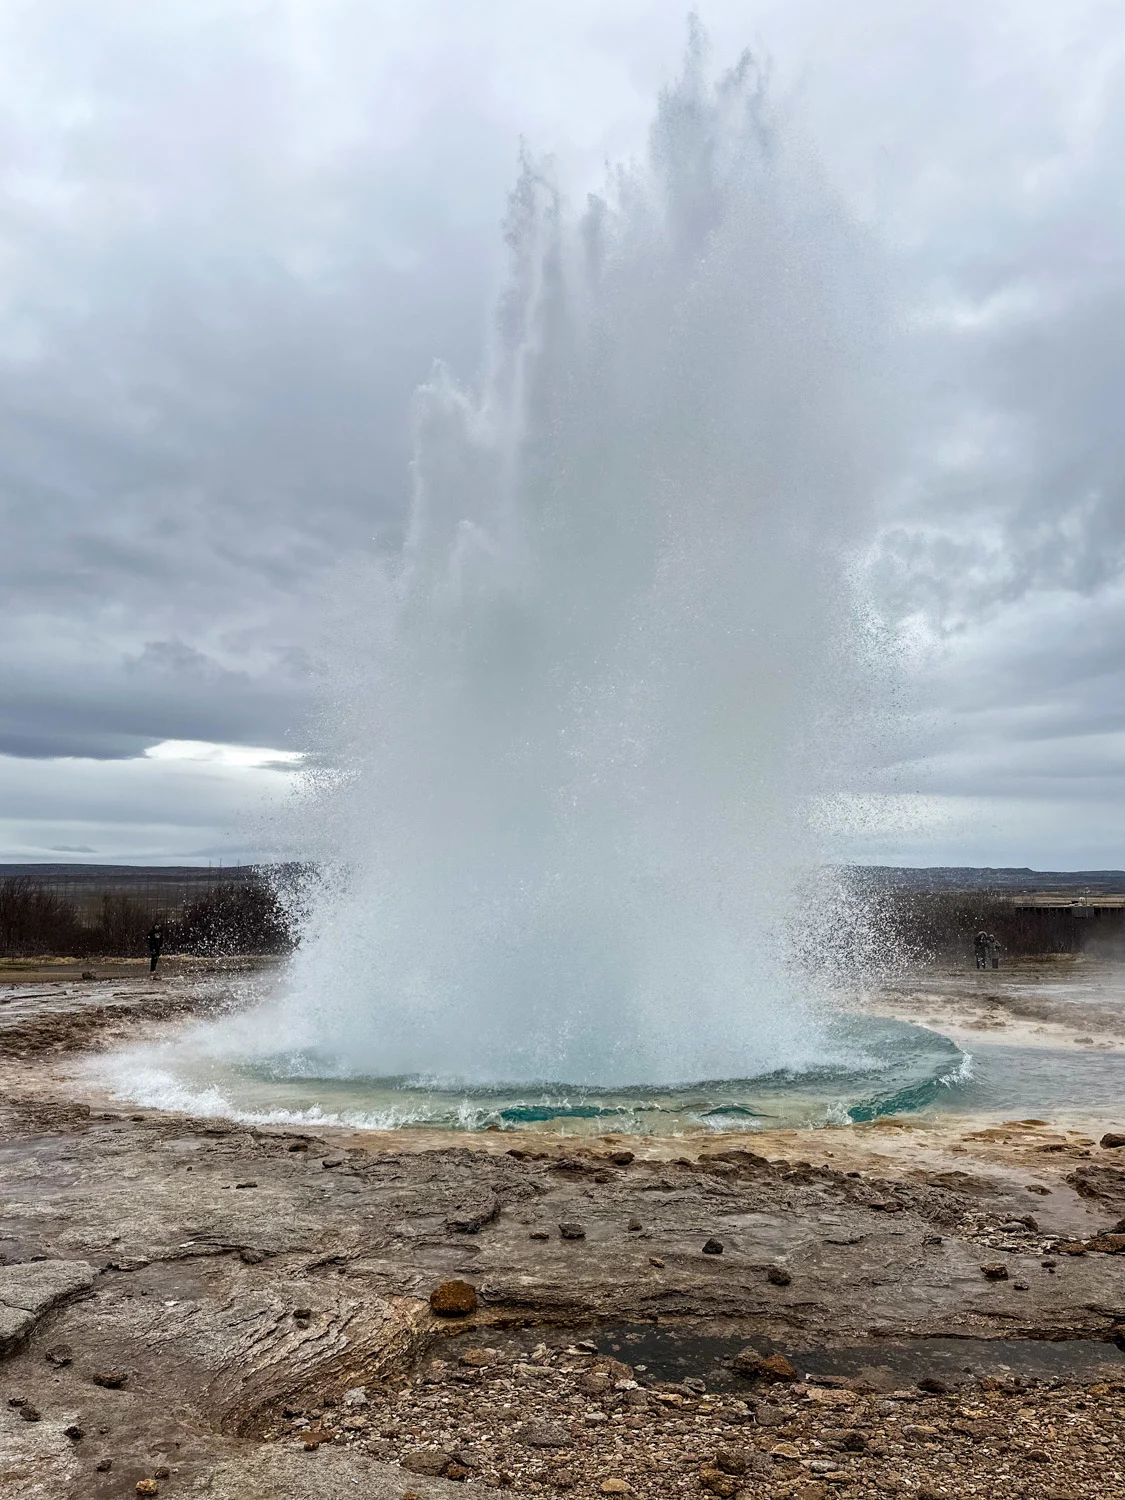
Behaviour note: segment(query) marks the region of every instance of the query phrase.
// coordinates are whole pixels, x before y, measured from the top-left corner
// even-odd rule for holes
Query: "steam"
[[[826,1045],[798,895],[819,855],[811,810],[845,787],[864,721],[863,628],[847,581],[851,554],[867,533],[879,444],[873,440],[875,322],[861,243],[771,103],[752,58],[710,86],[701,35],[693,32],[681,79],[660,98],[645,161],[619,167],[577,217],[544,167],[524,160],[504,228],[512,259],[487,370],[467,388],[440,367],[415,399],[414,497],[402,556],[355,566],[337,580],[337,627],[321,722],[322,766],[302,815],[306,849],[324,870],[283,995],[254,1017],[244,1044],[323,1074],[652,1084],[799,1069],[824,1060]]]

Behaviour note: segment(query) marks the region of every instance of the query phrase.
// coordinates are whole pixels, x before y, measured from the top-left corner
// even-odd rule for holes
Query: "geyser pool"
[[[674,1086],[603,1086],[560,1082],[465,1084],[430,1076],[372,1077],[341,1073],[335,1056],[254,1053],[233,1059],[225,1040],[215,1049],[213,1033],[200,1032],[189,1046],[173,1043],[120,1054],[97,1070],[121,1096],[148,1106],[260,1123],[336,1125],[364,1129],[419,1127],[553,1131],[569,1134],[670,1134],[706,1128],[717,1132],[846,1124],[922,1108],[954,1094],[970,1075],[969,1059],[950,1041],[934,1031],[897,1021],[846,1014],[825,1023],[826,1058],[798,1073],[785,1069],[750,1079],[718,1079]]]
[[[298,822],[298,852],[320,870],[284,986],[256,1011],[212,1032],[212,1050],[266,1092],[349,1080],[446,1079],[473,1089],[559,1079],[572,1089],[663,1091],[689,1080],[798,1078],[827,1089],[838,1045],[825,1001],[865,940],[863,913],[806,893],[822,852],[810,826],[847,779],[864,714],[863,630],[848,579],[852,556],[867,534],[873,489],[876,321],[858,238],[771,109],[750,59],[711,88],[695,33],[681,79],[660,98],[645,160],[618,168],[574,217],[545,173],[525,162],[504,228],[512,259],[485,371],[467,387],[439,368],[416,398],[412,502],[401,549],[352,563],[334,578],[315,771]],[[425,1090],[400,1086],[402,1119]]]

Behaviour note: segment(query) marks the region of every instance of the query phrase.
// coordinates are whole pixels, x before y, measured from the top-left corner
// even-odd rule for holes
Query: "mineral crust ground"
[[[926,1117],[815,1131],[570,1140],[546,1133],[316,1132],[130,1110],[91,1093],[83,1057],[231,1003],[223,972],[172,975],[157,985],[127,970],[108,980],[8,975],[0,1010],[0,1490],[13,1500],[99,1500],[143,1494],[259,1500],[429,1497],[501,1487],[515,1494],[790,1497],[1120,1497],[1125,1489],[1125,1149],[1098,1143],[1123,1123]],[[430,1296],[450,1280],[468,1284],[473,1311],[439,1316]]]

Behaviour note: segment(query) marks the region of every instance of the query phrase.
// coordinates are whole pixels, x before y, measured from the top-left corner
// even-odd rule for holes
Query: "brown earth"
[[[525,1493],[788,1496],[1120,1496],[1125,1406],[1125,1264],[1109,1234],[1125,1214],[1125,1153],[1048,1122],[889,1122],[824,1131],[575,1141],[531,1133],[312,1133],[109,1108],[75,1079],[71,1056],[203,1006],[230,1004],[222,978],[18,988],[0,1014],[0,1494],[101,1500],[138,1493],[247,1499],[450,1494],[455,1482]],[[786,1362],[726,1359],[717,1375],[671,1377],[630,1352],[643,1331],[783,1354],[805,1379],[773,1381]],[[1021,1344],[1084,1351],[1079,1372],[1021,1377]],[[459,1319],[434,1315],[429,1294],[451,1277],[476,1288],[477,1311]],[[966,1379],[937,1354],[953,1338],[977,1372]],[[812,1368],[834,1352],[854,1370],[830,1378]]]

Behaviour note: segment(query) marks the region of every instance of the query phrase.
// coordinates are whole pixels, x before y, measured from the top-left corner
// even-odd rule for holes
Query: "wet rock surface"
[[[1119,1495],[1124,1384],[1116,1340],[1125,1341],[1117,1148],[1040,1121],[930,1132],[882,1125],[808,1134],[631,1141],[615,1138],[317,1134],[99,1107],[51,1071],[69,1033],[57,1010],[49,1028],[0,1026],[0,1314],[5,1353],[0,1369],[0,1486],[6,1496],[107,1500],[151,1481],[162,1495],[258,1496],[451,1494],[454,1484],[542,1492],[780,1496],[966,1493],[967,1473],[981,1495]],[[666,1368],[630,1336],[638,1329],[719,1339],[720,1352],[687,1347],[685,1364]],[[1017,1344],[1082,1339],[1090,1362],[1017,1371]],[[432,1310],[431,1293],[460,1281],[477,1303],[453,1318]],[[99,984],[86,983],[76,1045],[89,1045],[88,1010]],[[901,1354],[932,1342],[933,1364],[913,1367]],[[972,1345],[968,1376],[944,1348]],[[1009,1278],[989,1281],[980,1267],[1003,1263]]]

